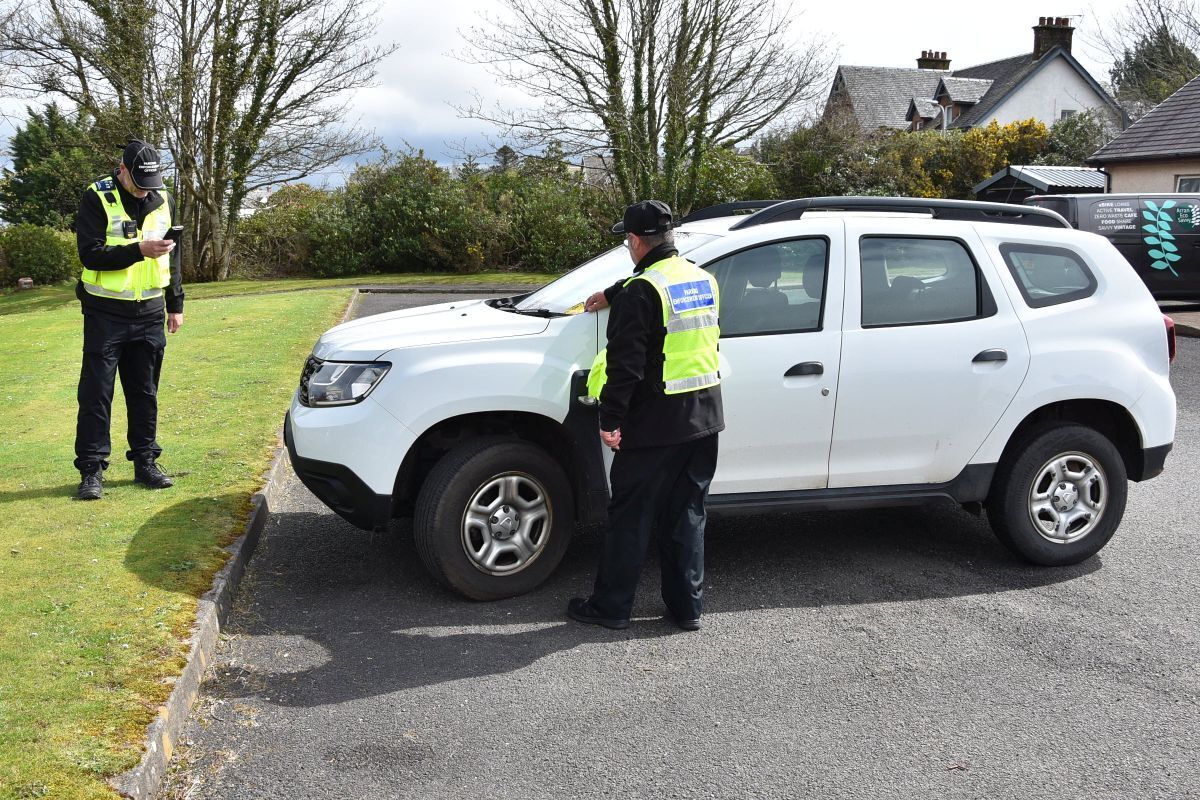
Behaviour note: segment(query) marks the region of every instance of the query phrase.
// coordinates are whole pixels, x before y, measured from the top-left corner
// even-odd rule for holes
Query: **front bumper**
[[[301,457],[296,452],[290,412],[284,419],[284,440],[293,469],[303,484],[322,502],[352,524],[365,530],[384,530],[388,525],[392,515],[392,495],[375,493],[357,474],[344,465]]]

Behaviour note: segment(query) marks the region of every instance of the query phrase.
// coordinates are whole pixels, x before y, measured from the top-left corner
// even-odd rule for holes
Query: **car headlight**
[[[302,379],[300,390],[301,401],[307,406],[333,406],[354,404],[365,398],[386,374],[391,365],[383,362],[364,363],[324,362],[313,365],[315,369],[305,370],[306,374]]]

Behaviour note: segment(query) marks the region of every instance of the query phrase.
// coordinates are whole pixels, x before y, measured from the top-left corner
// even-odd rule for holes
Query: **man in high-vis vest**
[[[633,276],[589,297],[584,308],[594,312],[611,304],[607,348],[598,355],[589,374],[589,394],[599,399],[599,436],[615,453],[610,475],[612,494],[600,563],[592,596],[570,599],[567,615],[578,621],[620,630],[628,626],[642,564],[651,535],[657,533],[662,579],[662,598],[669,616],[682,630],[699,630],[703,595],[703,537],[706,518],[705,499],[716,467],[718,432],[724,428],[717,352],[719,301],[717,283],[709,274],[679,256],[674,244],[671,209],[660,201],[644,201],[629,207],[612,232],[624,235],[635,267]]]
[[[76,225],[78,252],[83,269],[76,291],[84,315],[83,360],[79,384],[75,466],[82,474],[77,498],[92,501],[102,497],[103,472],[109,466],[111,402],[118,372],[128,411],[128,459],[134,463],[134,481],[156,490],[174,485],[157,463],[162,451],[157,441],[157,391],[166,342],[163,324],[173,334],[183,325],[183,294],[178,255],[171,240],[164,238],[174,222],[174,203],[163,188],[159,155],[155,147],[136,139],[128,144],[116,171],[88,186],[81,199]]]

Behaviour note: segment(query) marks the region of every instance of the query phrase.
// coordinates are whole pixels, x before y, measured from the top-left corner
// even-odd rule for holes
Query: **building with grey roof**
[[[886,129],[966,129],[995,122],[1002,124],[1033,118],[1049,125],[1074,113],[1096,108],[1119,124],[1124,118],[1117,103],[1071,54],[1073,30],[1068,17],[1041,17],[1035,27],[1033,52],[953,71],[946,51],[922,51],[915,68],[839,65],[826,104],[826,115],[851,119],[865,130]]]
[[[1200,76],[1189,82],[1137,120],[1119,135],[1091,156],[1089,162],[1105,169],[1111,176],[1111,191],[1116,192],[1200,192]]]
[[[973,187],[975,199],[998,202],[1019,203],[1031,195],[1061,194],[1104,193],[1106,186],[1106,176],[1100,169],[1084,167],[1036,165],[1010,165]]]

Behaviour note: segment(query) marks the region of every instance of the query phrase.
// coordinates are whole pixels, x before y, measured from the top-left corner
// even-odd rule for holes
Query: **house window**
[[[1060,113],[1060,121],[1065,120],[1077,113],[1077,110],[1067,109],[1063,109]]]
[[[1200,192],[1200,175],[1183,175],[1177,176],[1176,183],[1176,191],[1183,192]]]

